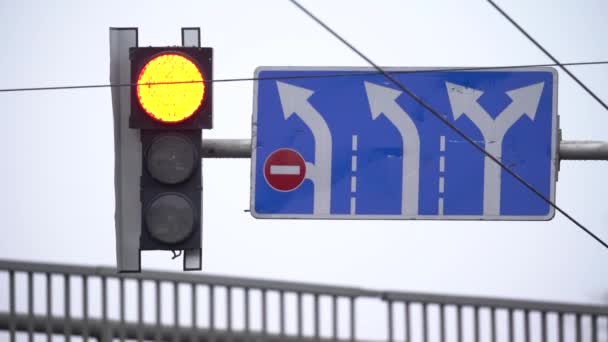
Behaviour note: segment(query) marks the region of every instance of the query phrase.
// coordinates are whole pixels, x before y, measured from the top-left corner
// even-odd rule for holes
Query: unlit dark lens
[[[146,160],[147,169],[151,176],[158,181],[167,184],[176,184],[184,181],[191,175],[195,167],[195,150],[192,142],[187,138],[174,135],[165,135],[154,140],[147,153]]]
[[[194,210],[190,201],[180,195],[169,193],[157,197],[148,207],[145,214],[145,219],[148,230],[152,237],[161,242],[174,244],[183,241],[192,233],[194,224]]]

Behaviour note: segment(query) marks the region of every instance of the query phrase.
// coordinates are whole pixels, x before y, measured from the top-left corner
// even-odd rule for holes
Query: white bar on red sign
[[[300,166],[296,165],[271,165],[270,168],[270,174],[285,175],[299,175],[300,173]]]

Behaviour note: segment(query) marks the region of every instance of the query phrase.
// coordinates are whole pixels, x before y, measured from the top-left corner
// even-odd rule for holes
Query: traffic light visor
[[[197,65],[191,60],[183,55],[175,53],[163,53],[154,57],[147,62],[139,73],[136,87],[138,100],[144,111],[154,119],[166,123],[178,123],[187,119],[193,115],[201,105],[204,98],[205,88],[203,75]]]

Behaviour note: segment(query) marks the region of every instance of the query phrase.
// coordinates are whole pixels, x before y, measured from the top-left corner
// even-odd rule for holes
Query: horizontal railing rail
[[[259,334],[251,333],[247,335],[240,333],[212,332],[206,329],[200,329],[196,330],[185,328],[176,329],[170,325],[157,327],[150,324],[139,325],[132,323],[123,323],[116,321],[103,322],[99,320],[90,320],[86,322],[81,320],[74,320],[69,323],[72,334],[80,335],[85,333],[83,327],[87,324],[90,337],[100,341],[111,341],[113,337],[112,331],[122,331],[125,339],[132,340],[146,340],[177,341],[190,342],[194,341],[201,342],[220,342],[224,341],[237,342],[265,341],[272,342],[284,341],[289,342],[309,342],[318,340],[310,338],[283,337],[268,335],[264,336]],[[18,315],[12,318],[6,314],[0,314],[0,330],[9,328],[8,322],[12,319],[16,329],[25,331],[31,328],[33,332],[46,332],[48,321],[47,317]],[[50,323],[53,334],[62,334],[66,324],[63,319],[51,319]],[[320,339],[321,342],[336,340],[330,339]]]
[[[115,268],[69,265],[46,263],[39,263],[16,261],[0,260],[0,270],[10,270],[24,272],[61,274],[69,274],[75,276],[92,276],[141,280],[176,282],[192,284],[201,284],[232,287],[255,288],[260,288],[279,291],[288,289],[292,292],[299,292],[315,294],[329,294],[350,297],[380,297],[383,293],[376,291],[366,290],[354,287],[327,286],[297,282],[266,280],[241,277],[206,275],[191,273],[180,273],[157,271],[143,271],[139,273],[118,273]]]

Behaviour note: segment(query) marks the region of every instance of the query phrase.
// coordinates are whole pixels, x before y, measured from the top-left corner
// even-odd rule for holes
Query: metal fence
[[[383,325],[375,328],[385,330],[386,341],[434,342],[608,342],[608,307],[484,298],[374,291],[350,287],[341,287],[183,273],[153,272],[118,274],[111,268],[0,261],[0,330],[7,330],[8,341],[31,341],[36,340],[87,341],[92,338],[103,342],[116,340],[197,341],[359,341],[357,328],[372,321]],[[386,307],[386,314],[370,320],[370,312],[366,312],[360,303],[369,300]]]

